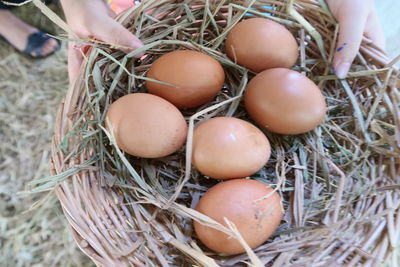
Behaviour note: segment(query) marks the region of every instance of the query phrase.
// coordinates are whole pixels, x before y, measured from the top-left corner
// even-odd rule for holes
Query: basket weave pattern
[[[79,80],[68,92],[58,111],[53,145],[52,162],[53,174],[69,176],[55,188],[78,245],[98,266],[245,266],[244,261],[269,266],[378,266],[398,243],[400,228],[400,196],[398,189],[400,178],[399,158],[400,142],[400,95],[397,89],[398,71],[389,65],[384,53],[365,39],[349,76],[346,80],[338,80],[330,72],[329,62],[332,58],[338,29],[324,2],[312,0],[284,1],[218,1],[214,4],[197,1],[150,0],[120,16],[119,20],[145,43],[147,58],[139,60],[103,45],[91,49]],[[224,54],[224,36],[239,20],[251,16],[266,16],[283,24],[293,33],[300,45],[300,59],[294,70],[302,72],[318,84],[328,103],[328,115],[324,123],[312,132],[297,136],[281,136],[266,132],[271,144],[272,152],[271,161],[255,177],[274,185],[284,199],[285,215],[280,228],[269,241],[248,254],[233,256],[217,255],[201,245],[196,239],[192,227],[192,218],[207,223],[205,219],[192,210],[205,190],[216,183],[203,177],[185,165],[185,149],[171,156],[157,160],[144,160],[122,155],[104,129],[106,111],[112,101],[125,94],[144,90],[145,72],[156,58],[175,49],[194,49],[210,55],[219,60],[226,69],[227,79],[226,86],[212,103],[195,111],[184,111],[193,124],[216,115],[230,115],[248,120],[240,100],[247,81],[254,75],[228,59]]]

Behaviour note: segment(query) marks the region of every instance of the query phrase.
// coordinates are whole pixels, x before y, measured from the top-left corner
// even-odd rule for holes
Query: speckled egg
[[[196,210],[204,214],[223,225],[227,226],[223,218],[226,218],[233,223],[249,246],[254,249],[268,240],[278,227],[283,216],[283,208],[279,194],[275,192],[269,185],[259,181],[247,179],[234,179],[219,183],[208,190],[199,201]],[[246,252],[240,244],[235,238],[231,238],[225,233],[195,221],[194,226],[195,231],[198,238],[203,244],[213,251],[226,254],[236,254]]]

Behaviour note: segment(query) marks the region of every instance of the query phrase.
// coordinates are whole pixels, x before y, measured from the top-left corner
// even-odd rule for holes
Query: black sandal
[[[23,53],[35,59],[47,57],[53,54],[60,49],[60,43],[59,41],[55,39],[56,40],[58,44],[56,48],[50,53],[46,55],[42,55],[42,49],[45,44],[48,40],[52,39],[53,38],[49,36],[41,31],[37,31],[28,36],[28,39],[27,46],[23,52],[22,50]],[[35,52],[35,55],[32,54]]]
[[[48,40],[53,38],[43,32],[39,30],[28,36],[27,44],[26,48],[22,51],[15,49],[32,59],[39,59],[47,57],[53,54],[59,50],[60,48],[60,43],[57,39],[58,46],[50,53],[46,55],[42,55],[42,49],[45,44]],[[5,41],[11,45],[15,48],[13,44],[12,44],[6,39],[2,36],[0,36],[1,39]]]

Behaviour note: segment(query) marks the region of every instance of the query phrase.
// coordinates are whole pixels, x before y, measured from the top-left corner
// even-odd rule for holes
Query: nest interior
[[[399,164],[400,138],[398,72],[387,59],[383,52],[365,38],[347,79],[339,80],[331,73],[330,64],[334,51],[338,28],[324,1],[305,0],[291,1],[197,1],[149,0],[121,15],[119,19],[145,43],[144,47],[127,55],[105,44],[97,42],[92,46],[78,82],[69,91],[58,112],[53,147],[52,165],[53,177],[39,181],[38,192],[56,185],[56,191],[79,247],[99,266],[133,265],[138,266],[240,266],[249,263],[255,266],[321,266],[327,264],[353,266],[359,264],[371,266],[382,263],[396,245],[400,229],[398,184],[400,175]],[[273,185],[282,197],[285,210],[285,215],[276,233],[264,244],[246,254],[231,256],[219,255],[207,249],[197,240],[192,227],[192,220],[198,220],[213,227],[235,234],[233,230],[217,224],[193,210],[202,194],[217,181],[206,178],[190,167],[191,131],[197,123],[215,116],[232,116],[251,121],[245,113],[241,97],[248,81],[255,75],[226,57],[224,45],[225,36],[236,23],[249,17],[266,17],[285,25],[296,38],[300,46],[300,57],[294,69],[306,75],[320,87],[328,106],[327,117],[321,125],[309,133],[293,136],[285,136],[265,132],[271,144],[272,156],[264,168],[251,177]],[[146,71],[154,60],[166,53],[178,49],[190,49],[200,51],[214,57],[224,66],[227,77],[225,86],[212,102],[197,109],[182,111],[189,122],[189,143],[178,152],[165,158],[146,160],[125,155],[116,147],[113,136],[104,129],[107,109],[112,102],[125,94],[145,91]],[[147,54],[144,58],[135,59],[134,55],[143,51]]]

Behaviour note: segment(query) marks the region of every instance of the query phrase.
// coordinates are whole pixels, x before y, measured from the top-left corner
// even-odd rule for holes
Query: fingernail
[[[134,48],[134,50],[138,49],[142,47],[143,47],[143,43],[139,41],[134,41],[136,42],[133,42],[132,48]],[[144,56],[144,52],[142,52],[134,56],[136,58],[142,58],[140,57]]]
[[[143,46],[143,43],[139,41],[136,41],[132,42],[132,43],[131,47],[135,49],[139,48]]]
[[[336,76],[340,79],[344,79],[346,76],[350,68],[351,64],[347,62],[340,62],[335,68],[335,72]]]

